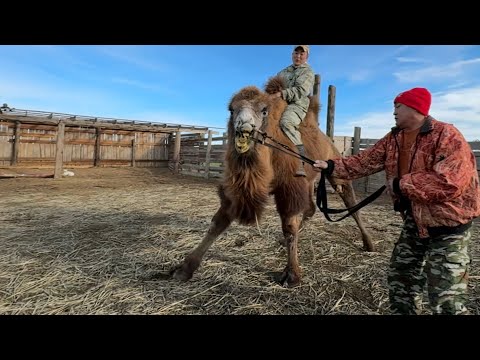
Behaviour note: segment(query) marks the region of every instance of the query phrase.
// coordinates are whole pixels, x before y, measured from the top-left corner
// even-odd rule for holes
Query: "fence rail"
[[[221,178],[225,166],[224,159],[227,141],[225,132],[223,136],[211,137],[210,141],[200,135],[186,137],[181,139],[181,147],[179,165],[179,170],[182,174],[207,178]],[[362,151],[374,145],[379,139],[374,139],[344,136],[333,136],[333,142],[336,147],[343,156],[348,156]],[[355,190],[364,193],[372,193],[385,184],[385,175],[383,171],[364,178],[353,181]],[[480,141],[469,142],[476,157],[477,165],[480,174]],[[356,131],[357,136],[360,133]],[[169,166],[173,169],[173,165]],[[211,144],[209,149],[209,143]]]

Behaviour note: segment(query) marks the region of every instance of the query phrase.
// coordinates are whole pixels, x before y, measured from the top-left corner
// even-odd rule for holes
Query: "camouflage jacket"
[[[426,121],[421,128],[412,149],[409,161],[411,171],[398,180],[398,168],[399,146],[403,139],[403,132],[396,127],[373,146],[356,155],[333,160],[333,176],[351,180],[367,176],[385,170],[388,190],[394,201],[404,197],[408,199],[411,207],[412,214],[419,229],[420,238],[429,238],[428,228],[453,227],[468,223],[474,218],[480,216],[480,189],[475,157],[470,146],[461,133],[452,125],[427,117]],[[397,187],[397,192],[390,187]],[[400,190],[401,196],[397,195]]]
[[[294,103],[305,111],[307,111],[310,102],[308,97],[313,89],[314,79],[314,73],[310,65],[306,63],[298,66],[291,65],[282,70],[277,74],[285,79],[287,88],[282,91],[282,97],[288,103]]]

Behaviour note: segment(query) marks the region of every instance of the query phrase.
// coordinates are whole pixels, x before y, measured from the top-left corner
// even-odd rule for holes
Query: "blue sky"
[[[0,83],[0,102],[16,108],[95,116],[206,126],[220,132],[225,131],[228,114],[227,105],[232,95],[247,84],[262,87],[268,78],[291,63],[292,45],[204,45],[86,46],[42,45],[20,46],[0,45],[0,65],[2,72]],[[321,129],[325,131],[328,85],[335,85],[336,91],[335,134],[352,136],[356,125],[362,128],[362,137],[378,138],[386,134],[394,123],[392,100],[400,92],[417,86],[426,87],[434,94],[430,114],[443,121],[455,124],[469,141],[480,140],[480,46],[411,45],[311,45],[310,63],[316,73],[321,75]]]

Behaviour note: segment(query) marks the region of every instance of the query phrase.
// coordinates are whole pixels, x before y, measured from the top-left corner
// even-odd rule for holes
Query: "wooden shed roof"
[[[60,121],[64,122],[66,126],[79,126],[98,127],[108,129],[117,129],[139,131],[157,132],[168,133],[181,132],[200,133],[200,134],[208,132],[209,128],[202,126],[187,125],[167,123],[148,122],[146,121],[111,118],[97,117],[60,113],[9,108],[2,107],[0,110],[0,120],[9,121],[19,121],[23,123],[31,123],[51,125],[57,125]]]

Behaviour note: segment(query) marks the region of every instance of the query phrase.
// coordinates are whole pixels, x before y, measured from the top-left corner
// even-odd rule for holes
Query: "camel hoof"
[[[285,269],[280,275],[277,282],[284,287],[288,288],[292,288],[296,287],[301,284],[300,283],[300,278],[297,274],[287,267]]]
[[[181,281],[187,281],[191,279],[193,275],[193,272],[189,271],[188,266],[187,264],[183,263],[175,267],[170,270],[170,275],[175,279]]]
[[[376,252],[376,249],[375,245],[371,244],[366,244],[363,246],[363,250],[367,252]]]

